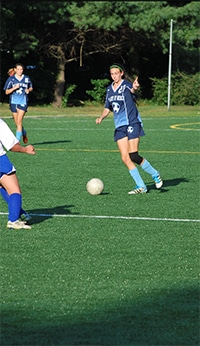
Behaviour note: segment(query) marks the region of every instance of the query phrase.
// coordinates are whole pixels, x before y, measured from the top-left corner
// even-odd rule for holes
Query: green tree
[[[73,61],[79,61],[79,65],[82,66],[83,55],[91,55],[115,49],[118,45],[113,44],[112,40],[108,40],[108,35],[101,36],[101,32],[98,32],[98,41],[94,30],[83,31],[78,28],[75,28],[69,14],[68,9],[71,3],[67,1],[65,2],[42,2],[38,3],[32,2],[25,3],[13,2],[2,2],[2,16],[3,20],[1,40],[2,44],[1,48],[4,52],[8,51],[12,51],[14,60],[30,55],[36,52],[37,57],[41,60],[43,56],[50,57],[56,61],[57,67],[57,76],[55,84],[53,105],[57,107],[62,106],[62,98],[64,93],[65,83],[65,68],[67,64]],[[15,35],[10,35],[12,29]],[[88,47],[83,53],[83,47]],[[8,24],[12,22],[12,27]]]
[[[116,2],[98,1],[90,1],[79,4],[72,2],[69,8],[70,14],[75,27],[84,32],[89,31],[101,32],[102,36],[107,35],[108,40],[112,39],[117,50],[115,50],[122,62],[126,62],[126,64],[130,77],[134,74],[141,74],[141,84],[146,86],[146,95],[151,87],[150,79],[154,77],[162,77],[168,75],[168,59],[170,28],[170,22],[173,18],[173,63],[172,68],[174,72],[179,71],[185,71],[188,73],[196,73],[199,69],[199,52],[198,48],[199,38],[199,21],[200,3],[196,1],[137,1],[120,1]],[[102,42],[97,35],[99,44]],[[86,42],[85,49],[87,49]]]
[[[195,63],[195,68],[191,60],[191,52],[197,63],[199,36],[200,32],[199,28],[200,20],[199,22],[200,3],[197,1],[180,1],[180,5],[178,1],[119,1],[117,2],[113,1],[109,2],[105,1],[87,1],[80,4],[73,2],[70,4],[69,9],[74,27],[78,28],[84,32],[89,30],[103,30],[103,33],[109,35],[109,38],[115,38],[114,43],[123,50],[127,50],[131,60],[136,54],[136,62],[138,53],[141,59],[141,52],[150,48],[156,47],[164,54],[168,53],[169,45],[169,36],[170,20],[174,19],[173,38],[173,42],[176,47],[176,68],[180,70],[183,54],[187,56],[191,63],[190,67],[197,70],[199,66]]]
[[[197,72],[198,66],[199,15],[200,3],[195,1],[180,1],[178,7],[176,1],[116,1],[84,1],[80,2],[74,1],[25,2],[1,1],[1,52],[11,52],[14,60],[22,58],[35,56],[41,65],[46,57],[56,65],[55,71],[57,78],[55,82],[54,99],[53,106],[62,106],[62,100],[66,83],[65,78],[66,64],[76,61],[80,66],[92,56],[96,56],[96,61],[100,58],[105,57],[112,59],[118,57],[126,63],[127,69],[131,77],[134,73],[141,74],[145,81],[149,78],[163,76],[167,71],[167,57],[169,42],[169,26],[171,17],[174,21],[173,40],[173,68],[180,71]]]
[[[2,7],[2,35],[1,39],[2,43],[2,50],[7,51],[12,51],[14,60],[23,58],[35,54],[40,64],[42,64],[43,56],[55,59],[58,69],[57,79],[55,85],[55,104],[59,105],[62,101],[62,96],[64,92],[65,78],[65,62],[66,64],[65,54],[66,28],[69,28],[67,19],[68,15],[67,10],[68,2],[44,2],[37,3],[33,2],[3,2]],[[11,35],[11,30],[16,34]]]

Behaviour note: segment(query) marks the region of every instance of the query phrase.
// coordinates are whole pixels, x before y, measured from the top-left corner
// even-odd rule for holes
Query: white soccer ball
[[[93,178],[89,180],[86,185],[86,188],[89,194],[94,195],[98,195],[102,193],[104,188],[104,184],[101,179],[97,178]]]

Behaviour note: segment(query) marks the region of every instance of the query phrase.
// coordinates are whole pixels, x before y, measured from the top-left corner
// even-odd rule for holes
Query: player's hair
[[[15,73],[15,68],[13,67],[14,68],[10,68],[7,72],[7,73],[9,76],[13,76]]]
[[[21,63],[16,63],[15,65],[15,69],[17,66],[21,66],[23,69],[24,71],[24,65]]]
[[[121,72],[125,72],[125,69],[123,65],[119,63],[114,63],[110,66],[110,70],[112,68],[118,68]]]

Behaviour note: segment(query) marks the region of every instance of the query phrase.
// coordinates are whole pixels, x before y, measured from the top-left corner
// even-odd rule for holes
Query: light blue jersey
[[[19,80],[16,75],[9,77],[6,81],[4,86],[4,90],[10,89],[14,87],[17,83],[18,84],[20,85],[19,89],[16,90],[12,92],[9,96],[9,103],[12,104],[27,106],[28,104],[28,96],[25,91],[26,89],[31,88],[33,87],[30,79],[29,76],[23,75]]]
[[[115,91],[113,87],[113,83],[109,86],[107,87],[106,94],[105,108],[109,109],[113,112],[114,116],[114,120],[115,128],[116,128],[127,125],[132,125],[138,123],[142,123],[142,121],[140,115],[136,106],[135,97],[135,95],[131,92],[132,86],[132,85],[129,81],[125,80],[124,79],[116,90]]]

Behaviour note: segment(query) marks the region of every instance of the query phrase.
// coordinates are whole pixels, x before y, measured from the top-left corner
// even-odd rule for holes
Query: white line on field
[[[74,218],[85,218],[112,219],[134,220],[153,221],[161,221],[180,222],[200,222],[200,219],[181,219],[165,218],[161,218],[141,217],[123,216],[119,216],[99,215],[87,215],[67,214],[50,214],[43,213],[39,214],[30,214],[31,216],[46,217],[55,217]],[[6,215],[9,213],[0,212],[0,215]]]

